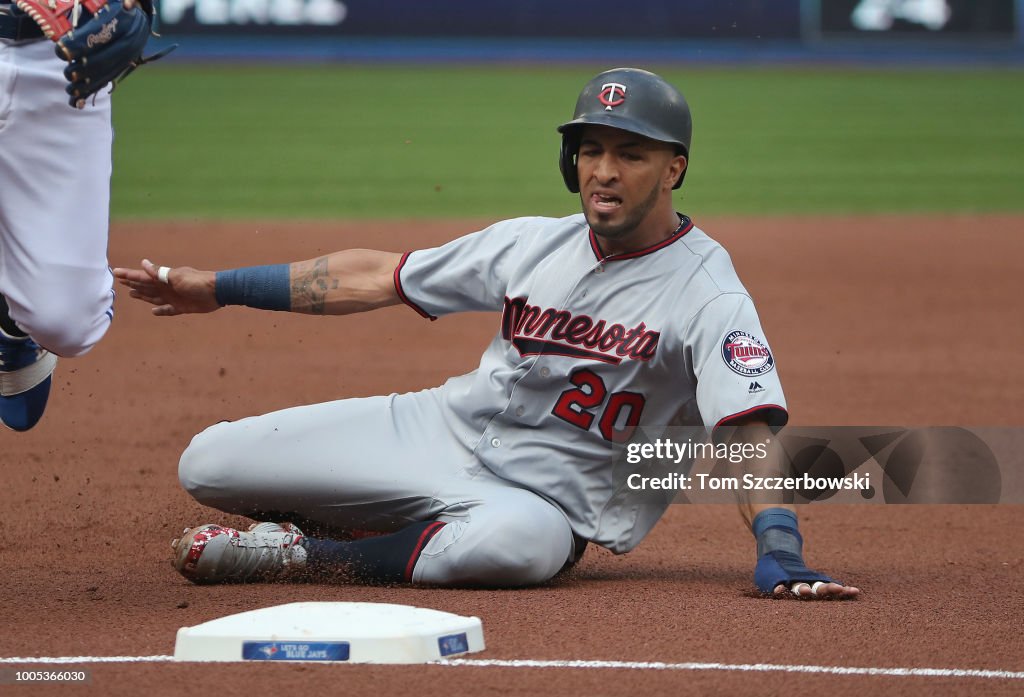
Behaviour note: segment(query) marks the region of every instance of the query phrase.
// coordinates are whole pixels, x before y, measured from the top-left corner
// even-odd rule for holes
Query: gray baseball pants
[[[540,583],[552,578],[574,555],[573,533],[564,513],[547,499],[496,476],[472,455],[472,434],[455,434],[445,415],[439,388],[413,393],[344,400],[293,408],[232,422],[219,423],[196,435],[179,460],[180,484],[200,503],[229,513],[256,516],[266,511],[287,512],[334,529],[393,532],[417,521],[438,520],[447,523],[426,545],[411,575],[415,584],[516,586]]]

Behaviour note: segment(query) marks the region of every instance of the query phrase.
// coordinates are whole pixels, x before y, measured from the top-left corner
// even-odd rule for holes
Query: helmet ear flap
[[[571,193],[579,193],[580,189],[577,166],[577,160],[580,144],[578,133],[578,129],[570,129],[563,133],[559,161],[560,170],[566,186]]]

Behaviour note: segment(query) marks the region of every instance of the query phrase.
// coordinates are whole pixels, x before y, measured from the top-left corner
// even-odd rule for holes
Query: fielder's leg
[[[82,112],[66,105],[64,62],[55,56],[51,42],[16,43],[0,39],[0,197],[0,294],[5,299],[0,318],[0,421],[17,430],[28,430],[40,419],[46,404],[56,355],[71,356],[83,354],[103,336],[112,318],[112,279],[106,257],[112,137],[109,96],[102,94]]]
[[[0,78],[10,77],[14,94],[8,96],[6,118],[0,119],[0,173],[4,174],[0,192],[0,293],[7,299],[10,319],[42,347],[60,356],[78,356],[88,351],[107,331],[113,314],[113,279],[106,256],[108,238],[112,135],[109,95],[102,93],[82,111],[67,106],[62,70],[66,64],[54,55],[52,43],[42,41],[17,47],[0,48],[0,56],[17,54],[17,63],[0,61]]]

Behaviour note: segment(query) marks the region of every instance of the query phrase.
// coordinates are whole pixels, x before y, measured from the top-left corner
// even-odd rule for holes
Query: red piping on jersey
[[[598,239],[592,229],[588,229],[591,247],[598,261],[605,262],[635,258],[653,253],[670,245],[685,236],[694,226],[692,221],[687,216],[681,216],[680,224],[676,231],[668,238],[647,248],[628,253],[605,256],[600,247]]]
[[[427,318],[433,321],[437,319],[437,317],[429,314],[408,298],[404,292],[401,284],[400,273],[406,262],[411,252],[405,252],[402,257],[394,272],[394,284],[398,295],[401,301],[418,313],[422,317]]]
[[[772,404],[765,404],[748,409],[741,412],[730,415],[723,418],[718,422],[712,430],[715,430],[731,421],[735,420],[759,411],[774,409],[784,413],[788,421],[788,412],[783,406]]]
[[[556,350],[547,350],[548,346],[553,345],[553,342],[544,342],[548,345],[542,350],[536,351],[519,351],[521,356],[529,356],[533,355],[542,356],[557,356],[573,358],[581,360],[592,360],[613,365],[621,365],[622,359],[617,357],[600,354],[594,352],[587,355],[580,355],[568,352],[561,353]]]
[[[414,566],[427,542],[447,524],[443,522],[437,521],[423,530],[416,544],[405,569],[404,578],[405,582],[411,582]]]

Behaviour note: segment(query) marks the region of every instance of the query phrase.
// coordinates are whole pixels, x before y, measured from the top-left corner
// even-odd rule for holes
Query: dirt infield
[[[382,601],[428,606],[483,618],[489,659],[634,661],[637,667],[358,666],[141,664],[90,665],[92,684],[74,689],[94,694],[413,694],[735,694],[1021,694],[1021,677],[939,677],[737,670],[727,666],[755,664],[1024,671],[1024,543],[1020,506],[817,506],[803,512],[808,560],[865,590],[855,603],[760,599],[752,594],[753,542],[733,507],[674,506],[638,551],[619,557],[591,548],[574,574],[541,588],[519,591],[435,590],[318,585],[192,587],[170,568],[168,542],[185,524],[232,521],[191,501],[176,483],[176,459],[194,434],[213,422],[310,402],[422,388],[473,368],[498,323],[493,315],[466,315],[428,323],[403,306],[347,319],[270,315],[234,308],[211,316],[159,319],[121,293],[112,332],[90,355],[58,365],[51,407],[42,423],[29,434],[0,433],[5,518],[0,544],[0,657],[165,656],[172,653],[175,630],[229,613],[300,600]],[[969,217],[695,221],[727,247],[758,306],[777,359],[795,424],[1024,426],[1021,300],[1024,295],[1024,219],[1007,216]],[[111,236],[111,264],[134,266],[143,255],[161,264],[214,268],[306,258],[349,246],[401,250],[435,244],[477,227],[471,224],[266,224],[118,225]],[[47,694],[61,687],[5,685],[3,694]],[[726,664],[658,669],[650,662]]]

